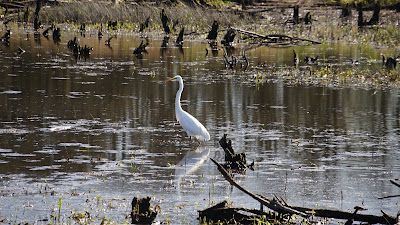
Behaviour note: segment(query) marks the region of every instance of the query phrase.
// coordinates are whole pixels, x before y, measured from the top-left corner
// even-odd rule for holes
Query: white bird
[[[183,80],[181,76],[178,75],[176,76],[165,81],[165,82],[174,81],[178,81],[179,83],[179,89],[176,95],[175,102],[175,110],[176,118],[177,120],[186,132],[190,139],[193,137],[201,141],[206,141],[210,140],[210,136],[206,128],[194,117],[182,109],[180,101],[184,85],[183,84]]]

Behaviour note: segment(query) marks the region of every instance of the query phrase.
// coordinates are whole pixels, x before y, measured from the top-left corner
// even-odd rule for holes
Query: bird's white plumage
[[[178,81],[179,83],[179,89],[176,95],[175,102],[175,112],[177,120],[186,132],[189,137],[193,137],[199,140],[203,140],[205,141],[210,140],[210,136],[208,132],[204,126],[194,117],[182,109],[180,101],[184,85],[183,84],[183,80],[181,76],[178,75],[174,77],[166,81],[166,82],[171,81]]]

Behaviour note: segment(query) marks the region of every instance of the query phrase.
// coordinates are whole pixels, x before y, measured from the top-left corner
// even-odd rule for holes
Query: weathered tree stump
[[[140,57],[143,53],[147,53],[146,48],[148,45],[149,44],[148,39],[146,39],[146,43],[144,43],[143,39],[140,44],[133,52],[133,54]]]
[[[143,32],[147,27],[148,29],[150,18],[149,16],[145,21],[145,22],[140,24],[140,27],[139,32]]]
[[[167,35],[171,33],[170,29],[168,24],[170,20],[169,19],[167,15],[166,14],[164,9],[162,9],[161,15],[161,19],[162,25],[164,30]]]
[[[375,25],[379,23],[379,19],[380,9],[381,8],[379,3],[376,3],[374,7],[373,15],[369,21],[367,22],[364,21],[363,16],[363,9],[361,4],[359,4],[357,8],[358,12],[358,25],[359,27],[364,26],[371,25]]]
[[[182,47],[183,43],[184,28],[184,26],[180,31],[176,40],[176,45]]]
[[[219,25],[217,21],[214,21],[212,25],[212,27],[206,39],[211,40],[216,40],[217,38]]]
[[[156,209],[151,209],[151,205],[150,202],[151,198],[149,197],[142,198],[134,197],[131,204],[132,205],[131,216],[132,220],[132,224],[151,224],[155,219],[157,215],[159,210],[159,206],[158,205],[154,208]]]
[[[378,1],[375,5],[372,18],[370,20],[368,23],[368,25],[375,25],[379,23],[379,19],[380,9],[381,8],[379,3]]]
[[[351,9],[349,4],[348,3],[342,8],[341,15],[340,17],[342,18],[346,18],[350,17],[352,13],[351,14]]]
[[[305,14],[304,23],[307,25],[312,24],[312,16],[311,12],[307,12],[306,16]]]
[[[294,5],[293,11],[294,9],[293,14],[293,22],[294,24],[298,24],[299,22],[299,7],[297,4],[295,7]]]
[[[251,165],[247,165],[246,153],[244,152],[237,154],[235,154],[235,152],[233,148],[232,149],[232,144],[231,140],[227,140],[227,136],[225,133],[222,138],[221,138],[219,142],[225,153],[225,164],[223,164],[224,168],[231,172],[244,173],[248,167],[252,170],[254,170],[253,165],[254,167],[254,161]]]
[[[42,2],[42,0],[37,0],[36,3],[36,7],[34,17],[34,28],[35,30],[39,29],[40,25],[39,18],[39,13],[41,8]]]
[[[236,35],[236,33],[234,29],[230,28],[227,31],[227,32],[224,37],[222,41],[221,39],[221,44],[225,45],[226,46],[231,46],[232,42],[233,42]]]

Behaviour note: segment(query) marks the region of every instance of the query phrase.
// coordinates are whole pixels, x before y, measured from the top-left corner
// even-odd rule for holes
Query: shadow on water
[[[292,205],[321,206],[350,210],[357,204],[363,204],[372,215],[382,209],[394,216],[396,212],[393,201],[375,199],[385,194],[395,194],[395,189],[387,180],[395,178],[399,171],[400,101],[396,92],[350,88],[337,89],[311,86],[286,86],[282,79],[270,77],[261,85],[256,87],[248,78],[256,76],[261,64],[266,70],[293,69],[293,48],[282,49],[262,47],[245,51],[250,64],[246,71],[235,72],[226,68],[221,50],[206,55],[209,44],[203,40],[185,38],[182,48],[164,45],[170,39],[152,35],[141,60],[132,55],[142,39],[138,36],[121,33],[107,46],[89,31],[78,38],[81,45],[93,46],[93,52],[87,60],[75,60],[66,43],[77,35],[63,30],[59,45],[50,39],[26,36],[26,30],[13,27],[13,36],[8,46],[0,45],[0,163],[2,215],[14,220],[28,220],[32,222],[49,217],[62,197],[62,214],[64,221],[68,220],[68,210],[87,210],[98,219],[108,215],[118,222],[124,222],[133,196],[153,196],[160,204],[163,212],[157,219],[178,222],[185,221],[192,224],[197,222],[197,210],[203,209],[213,202],[228,198],[241,206],[258,208],[259,205],[235,190],[231,190],[208,158],[223,160],[224,154],[217,143],[224,133],[228,134],[239,152],[245,151],[249,161],[255,161],[255,170],[234,178],[251,191],[267,196],[274,194],[285,197]],[[300,58],[299,69],[309,67],[301,60],[306,56],[316,58],[316,66],[335,66],[352,67],[351,62],[357,60],[360,67],[381,69],[381,50],[362,45],[352,46],[330,43],[324,45],[295,48]],[[182,95],[182,107],[197,118],[210,132],[212,139],[199,149],[189,149],[187,136],[175,119],[174,106],[177,84],[166,85],[163,81],[175,74],[181,74],[185,80],[185,88]],[[238,58],[244,54],[239,43],[231,54]],[[17,57],[18,46],[26,51]]]

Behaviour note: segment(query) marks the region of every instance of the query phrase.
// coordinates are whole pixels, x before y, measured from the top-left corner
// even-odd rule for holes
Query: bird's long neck
[[[178,112],[183,111],[181,105],[180,101],[182,92],[183,92],[183,86],[184,88],[183,82],[179,82],[179,89],[176,95],[175,104],[176,108],[175,106],[176,115],[178,116]],[[180,119],[178,118],[177,118],[178,120]]]

